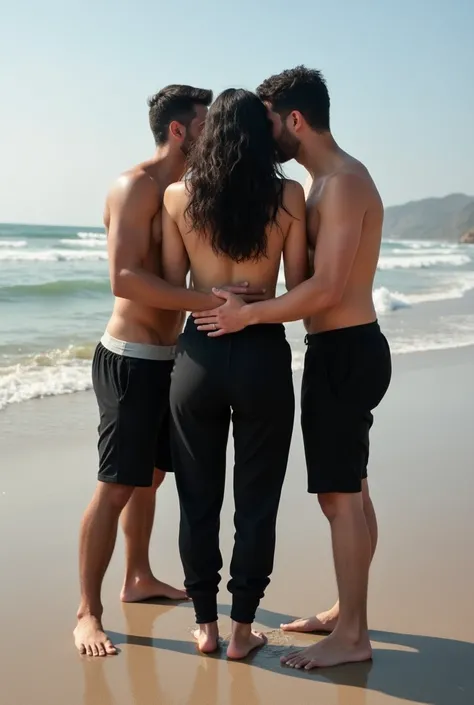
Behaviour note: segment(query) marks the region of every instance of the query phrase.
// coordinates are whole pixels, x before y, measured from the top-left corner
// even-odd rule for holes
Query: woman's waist
[[[195,319],[190,315],[187,319],[183,332],[180,338],[195,338],[201,340],[206,340],[210,342],[226,341],[240,339],[279,339],[286,340],[285,326],[281,323],[271,324],[261,324],[249,326],[237,332],[215,337],[209,337],[206,332],[199,331]]]

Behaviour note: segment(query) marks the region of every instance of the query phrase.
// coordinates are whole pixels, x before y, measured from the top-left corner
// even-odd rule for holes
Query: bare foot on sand
[[[147,577],[136,577],[126,582],[122,588],[121,597],[122,602],[139,602],[155,598],[157,599],[162,598],[174,601],[188,601],[189,598],[184,590],[177,589],[154,578],[155,577],[151,575]]]
[[[337,625],[339,610],[332,609],[321,613],[316,616],[305,618],[300,618],[289,623],[280,625],[283,631],[304,633],[317,632],[331,633]]]
[[[292,668],[299,669],[310,670],[314,668],[325,668],[350,663],[367,661],[372,658],[372,649],[368,636],[355,643],[351,643],[344,641],[336,634],[332,634],[319,642],[301,651],[291,653],[281,659],[282,664]]]
[[[234,660],[243,659],[247,657],[252,651],[267,644],[267,638],[263,633],[251,630],[250,625],[234,624],[231,639],[227,649],[227,657]]]
[[[214,652],[217,650],[219,643],[219,635],[217,622],[212,623],[199,625],[201,626],[192,633],[197,643],[198,648],[201,653],[209,654]]]
[[[117,649],[103,631],[101,621],[95,617],[88,615],[78,619],[78,623],[74,632],[75,645],[81,655],[100,657],[117,654]]]

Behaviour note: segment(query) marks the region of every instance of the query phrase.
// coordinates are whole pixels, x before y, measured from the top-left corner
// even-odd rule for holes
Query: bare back
[[[335,306],[322,310],[304,321],[308,332],[316,332],[358,325],[374,321],[376,317],[372,295],[373,286],[380,250],[383,220],[383,205],[376,187],[367,169],[359,162],[348,155],[344,155],[343,164],[333,173],[307,184],[306,189],[307,233],[310,262],[314,261],[314,265],[316,272],[318,267],[318,250],[323,247],[322,238],[331,238],[331,232],[326,232],[325,225],[332,215],[330,211],[334,207],[329,193],[331,181],[351,174],[357,197],[364,205],[363,217],[360,228],[360,235],[357,248],[341,298]]]
[[[163,251],[165,278],[172,283],[182,285],[184,265],[179,272],[178,259],[179,243],[176,248],[172,245],[178,237],[181,242],[181,256],[186,258],[193,288],[204,293],[210,293],[213,287],[221,287],[225,285],[237,285],[245,281],[252,287],[265,289],[264,298],[273,298],[275,295],[282,256],[284,261],[286,283],[288,290],[302,282],[307,274],[304,196],[301,186],[294,181],[284,181],[283,206],[279,210],[276,224],[270,225],[267,230],[267,245],[266,256],[256,260],[237,262],[224,254],[217,254],[212,248],[210,240],[207,236],[190,228],[185,214],[190,195],[185,184],[181,182],[170,187],[165,194],[165,207],[171,214],[171,220],[164,230]]]
[[[104,223],[108,237],[109,259],[111,263],[111,279],[115,259],[120,258],[124,267],[138,267],[146,272],[161,277],[162,273],[161,260],[163,190],[158,186],[157,177],[158,165],[151,161],[138,165],[122,175],[114,185],[107,198],[104,215]],[[130,342],[164,345],[173,345],[180,332],[184,318],[181,312],[164,310],[126,299],[116,295],[112,314],[107,327],[109,333],[116,338]]]

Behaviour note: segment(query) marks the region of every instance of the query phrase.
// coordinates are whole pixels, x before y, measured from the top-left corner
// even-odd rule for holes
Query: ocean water
[[[113,301],[109,286],[105,235],[101,228],[88,228],[12,225],[0,225],[0,408],[30,399],[85,390],[91,388],[90,367],[94,348],[106,325]],[[440,242],[388,241],[383,243],[374,290],[374,300],[381,324],[395,354],[462,346],[474,344],[474,306],[460,306],[474,291],[474,247]],[[301,367],[304,354],[304,331],[300,322],[287,325],[287,334],[293,349],[293,363],[295,370]],[[283,281],[279,282],[279,292],[284,293]]]

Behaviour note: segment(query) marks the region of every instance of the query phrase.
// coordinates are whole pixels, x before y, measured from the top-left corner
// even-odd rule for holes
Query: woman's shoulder
[[[304,191],[303,187],[301,183],[295,180],[284,178],[283,177],[282,182],[283,191],[291,197],[300,197],[302,194],[304,197]]]
[[[182,206],[186,203],[189,195],[185,180],[170,184],[166,189],[164,195],[164,204],[167,210],[173,211],[180,210]]]
[[[302,184],[296,180],[286,179],[282,179],[282,189],[283,187],[282,202],[283,208],[291,213],[292,210],[301,208],[305,202],[304,190]]]

